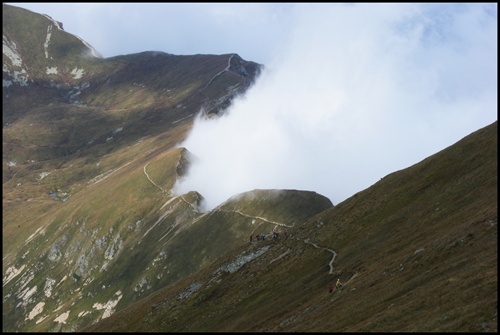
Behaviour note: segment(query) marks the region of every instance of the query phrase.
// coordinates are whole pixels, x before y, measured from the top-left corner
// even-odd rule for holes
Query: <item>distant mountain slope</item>
[[[63,30],[63,24],[51,18],[3,3],[3,225],[4,331],[69,330],[99,319],[102,315],[99,304],[121,290],[119,309],[159,287],[190,273],[202,265],[192,258],[189,266],[183,267],[185,252],[179,260],[169,250],[172,236],[181,241],[185,229],[200,215],[197,205],[203,197],[194,191],[175,198],[170,192],[179,174],[186,173],[179,167],[185,164],[185,150],[177,147],[189,131],[195,115],[222,113],[235,96],[244,93],[257,77],[262,65],[241,59],[237,54],[178,56],[160,52],[146,52],[103,59],[88,43]],[[163,274],[160,264],[174,269]],[[75,314],[76,306],[87,316]],[[88,299],[98,304],[93,309]]]
[[[55,81],[76,82],[82,78],[89,79],[92,71],[100,68],[101,56],[87,43],[76,36],[64,31],[61,22],[57,22],[47,15],[42,15],[20,8],[3,4],[3,59],[4,87],[18,84],[22,86],[51,80]]]
[[[48,17],[19,8],[3,4],[4,35],[3,77],[3,184],[4,218],[14,226],[27,224],[56,204],[47,194],[66,194],[61,198],[71,197],[81,190],[88,181],[117,168],[138,157],[152,157],[173,148],[184,139],[191,126],[194,116],[203,110],[207,113],[217,113],[224,109],[234,96],[242,93],[252,84],[259,72],[260,64],[245,61],[235,54],[215,55],[176,56],[158,52],[147,52],[104,59],[92,56],[91,47],[79,38],[64,31],[61,24]],[[57,53],[62,48],[65,53]],[[22,72],[26,80],[20,78]]]
[[[62,30],[62,24],[48,17],[19,8],[3,4],[3,117],[5,160],[19,163],[55,159],[85,151],[94,156],[110,150],[96,147],[104,145],[115,148],[132,143],[144,136],[157,135],[191,121],[202,108],[208,113],[217,113],[227,107],[233,97],[243,92],[253,83],[261,68],[259,64],[242,60],[237,54],[177,56],[161,52],[147,52],[104,59],[94,56],[93,48],[79,38]],[[29,136],[25,133],[27,129],[31,130]],[[107,143],[112,137],[113,143]]]
[[[165,286],[210,264],[232,247],[245,243],[257,226],[268,232],[279,227],[268,220],[279,218],[291,227],[332,206],[328,199],[313,192],[289,190],[256,190],[251,192],[262,208],[257,208],[243,199],[230,199],[220,209],[202,214],[198,208],[203,197],[195,191],[175,197],[171,191],[176,179],[189,169],[189,155],[186,149],[177,147],[189,130],[195,115],[202,112],[207,115],[221,113],[236,95],[241,94],[253,83],[259,73],[260,65],[242,60],[237,54],[177,56],[161,52],[147,52],[104,59],[95,56],[91,47],[79,38],[63,31],[62,24],[48,17],[3,4],[4,13],[3,160],[3,253],[3,331],[71,331],[92,323]],[[237,209],[247,210],[243,216]]]
[[[240,245],[203,270],[166,287],[83,331],[137,331],[141,332],[216,331],[261,331],[335,332],[346,331],[473,332],[498,332],[498,223],[497,121],[415,165],[387,176],[372,186],[337,205],[288,230],[288,238],[271,239]],[[334,284],[338,278],[344,285],[329,294],[328,284]]]

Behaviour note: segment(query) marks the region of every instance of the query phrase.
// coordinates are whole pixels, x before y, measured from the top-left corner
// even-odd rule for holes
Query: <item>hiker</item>
[[[336,288],[339,289],[344,285],[340,282],[340,279],[338,279],[336,283]]]
[[[261,240],[265,240],[265,236],[262,232],[261,236]]]
[[[333,287],[332,283],[329,283],[328,287],[329,293],[332,293],[333,291]]]

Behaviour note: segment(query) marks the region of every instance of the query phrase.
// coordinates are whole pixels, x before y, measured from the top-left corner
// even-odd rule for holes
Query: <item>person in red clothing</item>
[[[333,291],[333,287],[332,283],[329,283],[328,287],[329,293],[332,293]]]

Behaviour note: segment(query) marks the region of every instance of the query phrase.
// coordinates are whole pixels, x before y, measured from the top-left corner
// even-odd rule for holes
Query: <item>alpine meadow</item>
[[[207,207],[205,192],[185,183],[194,171],[215,191],[237,183],[234,179],[204,170],[204,156],[191,151],[189,137],[201,122],[217,124],[232,114],[232,106],[245,100],[259,83],[267,66],[241,57],[237,53],[176,55],[158,50],[103,58],[89,43],[63,29],[63,24],[46,15],[3,3],[3,332],[498,332],[497,120],[416,163],[383,176],[370,186],[337,203],[314,189],[249,187]],[[279,167],[279,174],[288,174],[303,157],[296,156],[289,166],[273,165],[273,155],[265,155],[264,163],[245,166],[259,171]],[[239,169],[236,156],[222,150],[215,158],[217,172]],[[219,134],[224,142],[235,147],[239,157],[252,157],[251,148]],[[257,112],[245,116],[262,125],[288,121],[284,119],[265,120]],[[306,169],[303,173],[326,182],[333,176]],[[321,159],[308,163],[321,165]]]

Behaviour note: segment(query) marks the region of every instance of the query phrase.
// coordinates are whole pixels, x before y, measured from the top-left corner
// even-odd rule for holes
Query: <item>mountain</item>
[[[63,24],[45,16],[3,3],[3,332],[61,331],[493,331],[497,332],[497,122],[493,123],[419,163],[389,175],[367,189],[336,205],[324,196],[308,190],[251,190],[234,196],[207,213],[203,211],[203,195],[194,190],[180,196],[171,193],[176,180],[187,174],[193,157],[188,148],[179,147],[191,129],[195,116],[217,117],[256,81],[263,65],[241,59],[237,54],[179,56],[157,51],[103,58],[86,42],[63,30]],[[329,294],[327,286],[340,278],[343,287]]]
[[[118,308],[198,268],[202,259],[185,261],[183,253],[170,252],[182,238],[169,239],[188,227],[201,215],[198,206],[203,197],[194,191],[176,198],[170,193],[176,178],[186,172],[189,166],[188,151],[178,147],[191,128],[195,116],[201,112],[208,117],[222,113],[235,97],[250,87],[260,72],[261,65],[243,60],[237,54],[179,56],[158,52],[146,52],[103,59],[88,43],[63,30],[63,25],[47,16],[3,4],[3,223],[4,331],[57,330],[75,329],[77,324],[99,320],[103,311],[96,310],[81,321],[73,312],[65,322],[53,322],[59,309],[64,313],[70,304],[87,306],[89,296],[98,296],[94,288],[128,292]],[[154,264],[173,267],[171,273],[150,273],[145,269],[158,257]],[[203,261],[208,262],[217,253],[213,252]],[[125,279],[116,281],[117,275]]]
[[[388,175],[372,186],[337,205],[307,219],[287,231],[287,237],[251,242],[237,246],[203,269],[172,284],[83,330],[95,332],[120,332],[124,331],[151,332],[366,332],[497,332],[498,262],[497,188],[497,121],[415,165]],[[337,278],[344,286],[329,293],[328,284],[335,285]]]

